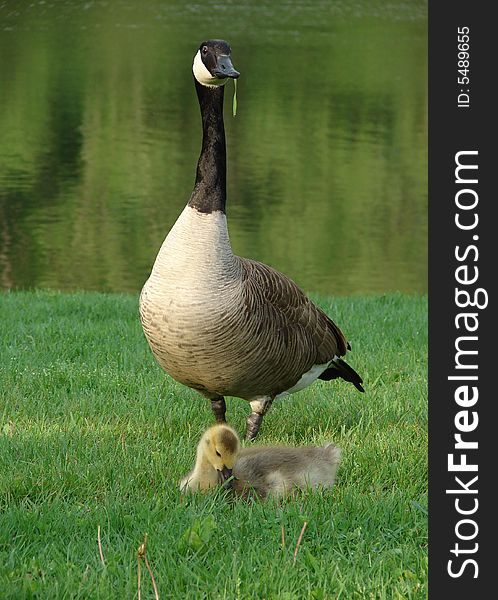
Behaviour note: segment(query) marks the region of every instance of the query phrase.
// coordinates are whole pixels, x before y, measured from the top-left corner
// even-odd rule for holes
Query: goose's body
[[[212,401],[212,407],[218,421],[225,421],[225,396],[242,397],[251,403],[252,413],[248,420],[247,436],[252,439],[257,434],[262,418],[274,399],[302,389],[319,377],[326,379],[343,377],[363,392],[361,377],[340,358],[347,352],[348,345],[342,333],[326,314],[313,304],[293,281],[269,266],[233,254],[229,239],[225,212],[226,190],[226,158],[223,119],[223,79],[216,79],[221,69],[229,78],[238,76],[229,59],[230,49],[226,43],[217,40],[203,43],[194,61],[194,75],[203,123],[203,145],[197,169],[197,179],[191,198],[163,243],[140,299],[140,314],[145,335],[158,362],[174,379],[200,392]]]
[[[238,495],[244,496],[254,493],[263,498],[286,495],[296,489],[311,490],[320,487],[329,488],[333,486],[340,461],[340,448],[330,443],[320,447],[309,446],[303,447],[291,447],[277,446],[241,448],[236,432],[226,425],[221,424],[212,427],[206,431],[199,442],[195,467],[180,483],[180,490],[203,491],[221,485],[228,479],[231,488]]]
[[[274,397],[292,390],[304,374],[309,373],[314,380],[327,368],[334,357],[344,355],[347,343],[338,329],[323,312],[310,302],[292,281],[268,266],[236,256],[232,253],[227,233],[225,215],[220,212],[205,214],[187,206],[164,242],[141,298],[144,330],[161,365],[173,378],[210,396],[237,396],[250,401],[258,397],[270,395]]]

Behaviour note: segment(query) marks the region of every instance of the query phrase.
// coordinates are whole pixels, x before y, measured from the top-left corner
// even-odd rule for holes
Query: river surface
[[[226,86],[225,103],[228,161],[228,215],[231,240],[235,253],[266,262],[289,275],[305,290],[337,295],[399,291],[421,293],[427,290],[427,4],[416,0],[308,0],[297,2],[227,0],[192,3],[158,1],[0,1],[0,289],[54,288],[63,290],[140,291],[163,239],[190,196],[201,142],[200,115],[191,75],[192,58],[201,40],[220,37],[230,41],[234,65],[240,72],[237,117],[231,115],[233,83]]]

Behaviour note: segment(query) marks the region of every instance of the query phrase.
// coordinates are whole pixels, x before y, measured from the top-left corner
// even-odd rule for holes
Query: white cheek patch
[[[192,70],[195,77],[198,82],[203,85],[209,87],[215,87],[220,86],[226,84],[227,78],[220,79],[212,76],[204,64],[201,57],[200,51],[198,51],[194,58]]]

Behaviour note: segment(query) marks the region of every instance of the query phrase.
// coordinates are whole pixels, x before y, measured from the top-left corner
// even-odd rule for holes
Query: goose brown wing
[[[347,343],[342,333],[335,323],[307,297],[292,280],[267,265],[247,259],[241,259],[243,268],[243,293],[248,319],[255,321],[254,326],[267,329],[264,333],[274,341],[276,354],[282,351],[282,346],[286,346],[286,353],[293,355],[288,359],[289,377],[294,380],[289,387],[298,381],[302,374],[307,372],[314,364],[325,364],[337,356],[343,356],[347,349]]]

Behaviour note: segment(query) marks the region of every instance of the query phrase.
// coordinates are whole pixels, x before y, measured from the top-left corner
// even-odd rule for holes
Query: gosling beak
[[[228,469],[225,465],[221,471],[221,473],[223,482],[226,482],[232,475],[232,469]]]
[[[234,69],[230,56],[226,55],[221,55],[217,57],[217,63],[215,69],[211,72],[215,75],[220,78],[230,78],[237,79],[240,75],[240,73]]]
[[[226,489],[231,489],[233,486],[233,484],[232,469],[230,469],[225,466],[220,470],[218,470],[219,476],[219,481],[222,486]]]

